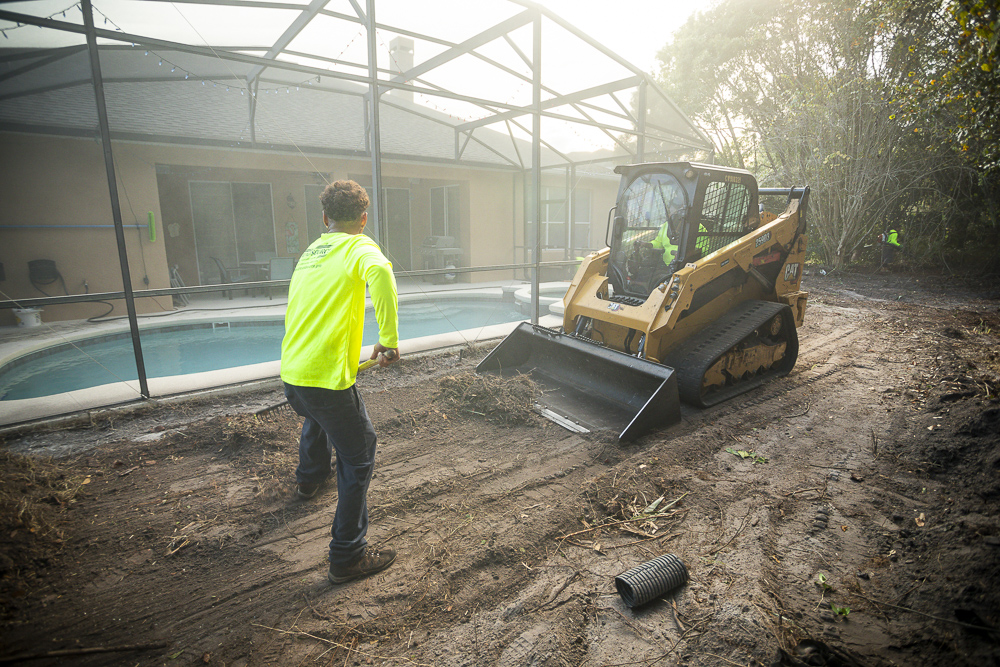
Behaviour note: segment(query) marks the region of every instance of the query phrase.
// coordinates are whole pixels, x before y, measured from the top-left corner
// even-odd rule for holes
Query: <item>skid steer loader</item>
[[[622,176],[616,204],[609,213],[607,247],[584,258],[564,298],[564,322],[559,331],[523,322],[479,364],[476,371],[509,374],[529,372],[541,388],[540,406],[544,414],[573,430],[614,429],[622,442],[680,421],[680,401],[705,408],[747,391],[792,370],[798,353],[797,327],[802,325],[808,295],[799,288],[806,247],[806,211],[809,187],[761,189],[748,171],[687,162],[622,165],[614,170]],[[779,216],[758,210],[760,195],[784,195],[786,210]]]

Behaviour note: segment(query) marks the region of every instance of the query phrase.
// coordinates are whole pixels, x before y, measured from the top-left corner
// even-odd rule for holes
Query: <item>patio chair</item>
[[[248,272],[241,269],[226,267],[221,260],[215,257],[211,257],[218,267],[220,272],[220,284],[231,284],[254,281],[254,276]],[[233,290],[228,290],[224,293],[228,294],[229,301],[233,299]],[[251,292],[247,289],[248,294]]]
[[[272,281],[277,280],[290,280],[294,267],[294,259],[290,257],[274,257],[269,260],[268,272],[269,271],[268,279]],[[272,299],[272,288],[268,287],[268,298]]]

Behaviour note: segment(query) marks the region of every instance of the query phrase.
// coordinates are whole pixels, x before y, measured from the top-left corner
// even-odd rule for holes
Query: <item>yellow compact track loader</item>
[[[542,412],[573,430],[614,429],[623,441],[680,421],[680,400],[698,407],[711,406],[790,372],[798,354],[797,327],[802,325],[808,295],[799,288],[805,251],[808,187],[758,189],[755,179],[748,171],[687,162],[626,165],[615,168],[622,177],[616,204],[609,214],[608,247],[585,258],[564,298],[564,321],[560,332],[524,322],[478,365],[477,372],[529,373],[541,387]],[[780,215],[759,212],[759,196],[784,195],[787,209]]]

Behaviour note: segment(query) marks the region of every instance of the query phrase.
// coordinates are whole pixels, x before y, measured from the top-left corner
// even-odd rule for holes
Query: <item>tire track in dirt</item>
[[[465,417],[422,421],[413,434],[392,432],[384,438],[370,497],[373,519],[372,540],[386,539],[400,551],[400,561],[378,579],[379,618],[365,619],[365,633],[386,633],[431,608],[444,615],[473,613],[494,597],[483,598],[483,591],[494,590],[506,596],[529,584],[530,567],[546,554],[543,547],[562,526],[572,523],[569,508],[558,503],[562,496],[572,498],[590,474],[588,469],[606,446],[584,440],[546,424],[532,427],[498,428]],[[303,575],[323,562],[336,491],[331,488],[312,503],[312,510],[283,526],[274,526],[257,541],[257,547],[276,554]],[[346,624],[353,618],[349,601],[359,593],[352,583],[311,599],[317,614],[331,617],[343,614],[345,638],[353,632]],[[479,434],[464,447],[447,446],[447,439],[436,436],[444,421],[449,428]],[[426,387],[399,390],[426,400]],[[298,539],[285,538],[289,528]],[[546,448],[534,446],[544,440]]]

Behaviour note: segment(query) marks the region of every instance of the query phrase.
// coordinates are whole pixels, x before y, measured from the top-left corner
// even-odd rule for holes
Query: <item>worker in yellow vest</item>
[[[880,268],[885,267],[889,267],[894,262],[896,250],[901,249],[898,232],[894,228],[890,228],[887,232],[883,233],[880,237],[882,241],[882,259]]]

